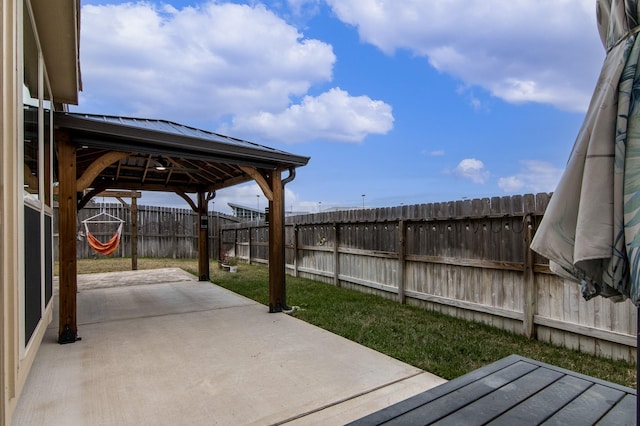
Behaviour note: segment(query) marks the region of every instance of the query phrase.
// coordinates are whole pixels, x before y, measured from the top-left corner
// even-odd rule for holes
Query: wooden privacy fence
[[[147,206],[137,206],[137,253],[138,257],[181,258],[197,258],[198,247],[197,214],[190,209]],[[84,235],[85,230],[82,221],[102,212],[112,215],[125,221],[120,244],[113,256],[120,257],[131,257],[131,211],[121,203],[91,204],[78,211],[78,236],[79,240],[77,252],[78,258],[90,258],[98,256],[89,246]],[[234,223],[238,221],[234,218],[217,212],[209,212],[209,258],[214,259],[219,259],[219,250],[218,229],[221,224]],[[117,223],[90,223],[90,232],[102,242],[109,240],[117,228]],[[58,259],[58,237],[57,233],[58,209],[54,210],[54,257]]]
[[[631,302],[615,303],[600,297],[587,302],[581,297],[578,284],[560,278],[550,272],[547,260],[528,248],[550,198],[549,194],[523,195],[376,209],[366,209],[319,213],[288,218],[286,226],[286,264],[291,274],[385,296],[406,303],[470,320],[482,322],[544,341],[574,349],[617,359],[635,360],[636,334],[636,308]],[[265,223],[244,223],[220,227],[221,250],[252,263],[268,263],[268,229]]]

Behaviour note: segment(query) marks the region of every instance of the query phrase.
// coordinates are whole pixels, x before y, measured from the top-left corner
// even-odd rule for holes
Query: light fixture
[[[164,171],[167,169],[166,162],[165,160],[164,162],[161,156],[159,159],[155,161],[155,167],[154,165],[155,170],[160,171]]]

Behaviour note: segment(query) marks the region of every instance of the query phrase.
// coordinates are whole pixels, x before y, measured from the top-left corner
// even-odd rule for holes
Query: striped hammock
[[[96,253],[103,255],[109,255],[113,253],[117,248],[120,242],[120,239],[123,226],[123,223],[121,222],[113,236],[107,242],[103,243],[94,236],[91,233],[88,229],[86,222],[85,224],[85,228],[87,240],[89,244]]]
[[[120,242],[121,235],[124,222],[123,220],[104,211],[96,215],[82,221],[83,225],[84,225],[86,237],[89,244],[96,253],[103,255],[110,255],[116,250]],[[89,230],[88,223],[118,223],[119,225],[115,233],[108,241],[104,243],[97,239]],[[96,219],[102,216],[106,216],[107,220],[98,220]]]

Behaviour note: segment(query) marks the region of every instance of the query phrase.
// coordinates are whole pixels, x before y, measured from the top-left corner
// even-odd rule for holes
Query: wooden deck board
[[[388,424],[393,425],[420,424],[426,421],[430,422],[434,422],[444,417],[460,411],[466,409],[469,403],[473,403],[486,397],[492,394],[498,389],[517,379],[527,375],[534,368],[529,365],[522,363],[512,365],[477,380],[467,385],[446,394],[431,403],[423,405],[388,422]]]
[[[433,392],[424,392],[406,400],[374,413],[366,417],[367,422],[362,424],[381,424],[389,421],[403,414],[416,410],[432,401],[436,401],[441,397],[467,384],[471,384],[489,374],[499,371],[509,366],[509,363],[505,363],[504,359],[480,369],[475,370],[463,376],[458,378],[456,384],[451,381],[431,389]],[[420,421],[424,421],[419,414],[414,414]],[[515,375],[512,377],[518,377],[527,371],[520,371],[520,375]],[[351,424],[361,424],[357,421]],[[405,419],[409,421],[410,417]]]
[[[635,412],[636,406],[636,397],[632,395],[627,394],[613,409],[608,412],[606,416],[601,419],[597,424],[601,426],[607,425],[616,426],[621,426],[625,425],[631,426],[636,424],[635,419],[627,414],[630,412]]]
[[[549,370],[538,368],[519,378],[499,388],[482,398],[445,417],[435,424],[485,424],[503,413],[513,409],[533,395],[556,381],[561,377],[560,373]]]
[[[519,356],[513,355],[496,362],[351,423],[351,425],[390,425],[463,424],[467,425],[560,424],[603,424],[612,425],[635,424],[636,415],[635,410],[636,390]]]
[[[495,425],[523,425],[528,424],[532,412],[546,412],[549,418],[560,410],[570,401],[589,387],[591,383],[582,379],[566,375],[530,398],[496,418],[488,424]]]
[[[580,395],[568,404],[559,412],[546,423],[550,425],[558,424],[556,425],[576,424],[575,422],[579,420],[579,424],[594,424],[610,410],[618,402],[625,396],[624,392],[604,386],[596,384]]]

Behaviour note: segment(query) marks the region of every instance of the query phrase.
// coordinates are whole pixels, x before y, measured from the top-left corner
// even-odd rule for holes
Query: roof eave
[[[110,146],[114,149],[126,147],[128,149],[136,149],[140,152],[152,152],[160,154],[164,152],[179,154],[185,156],[213,156],[221,158],[230,163],[244,164],[253,163],[259,167],[279,169],[295,168],[306,165],[310,158],[283,152],[244,146],[231,145],[226,143],[163,132],[155,130],[131,127],[113,123],[88,119],[79,116],[66,113],[57,113],[55,120],[56,126],[90,134],[104,135],[105,139],[99,146],[105,148]],[[129,146],[125,141],[135,142],[135,147]],[[90,139],[85,141],[87,145],[91,143]]]
[[[78,92],[82,90],[79,57],[80,9],[79,0],[31,0],[32,9],[39,40],[43,53],[44,60],[48,75],[54,102],[78,105]]]

